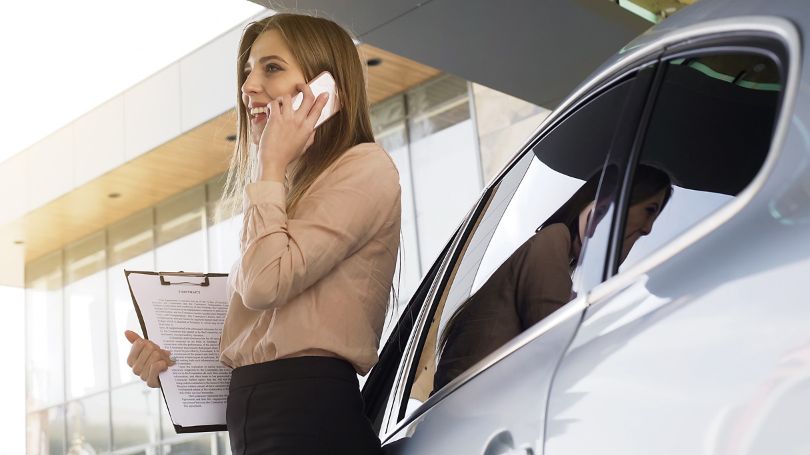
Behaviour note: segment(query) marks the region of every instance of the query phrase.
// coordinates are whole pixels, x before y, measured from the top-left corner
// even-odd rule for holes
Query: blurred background
[[[391,154],[401,173],[403,217],[398,309],[404,307],[422,277],[480,193],[554,107],[591,71],[635,36],[689,4],[691,0],[567,0],[558,2],[473,0],[325,0],[271,1],[223,0],[59,1],[5,3],[0,14],[0,54],[4,58],[0,87],[0,120],[4,133],[0,158],[0,342],[6,348],[5,373],[0,379],[2,453],[59,454],[229,454],[226,434],[175,435],[161,397],[134,377],[127,366],[124,329],[139,329],[122,270],[227,272],[237,256],[240,219],[214,220],[234,139],[236,87],[235,60],[240,33],[247,22],[290,8],[333,18],[353,32],[368,67],[368,88],[376,140]]]

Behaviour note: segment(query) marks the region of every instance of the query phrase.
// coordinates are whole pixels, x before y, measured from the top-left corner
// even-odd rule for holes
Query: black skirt
[[[226,419],[233,455],[256,454],[280,455],[339,454],[380,454],[380,441],[363,412],[363,404],[355,371],[348,361],[327,357],[296,357],[241,367],[233,370],[227,404]]]

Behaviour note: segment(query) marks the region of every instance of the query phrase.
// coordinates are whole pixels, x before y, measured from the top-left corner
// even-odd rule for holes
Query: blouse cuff
[[[244,199],[244,208],[246,213],[248,208],[252,206],[271,205],[275,206],[281,210],[286,211],[286,189],[283,183],[272,181],[261,181],[247,184],[245,188]]]

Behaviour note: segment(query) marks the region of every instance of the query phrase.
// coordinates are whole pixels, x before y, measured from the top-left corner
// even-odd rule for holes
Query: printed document
[[[126,275],[145,337],[172,353],[176,363],[159,376],[163,394],[171,418],[178,432],[212,431],[224,429],[226,403],[231,373],[230,369],[219,362],[219,341],[228,306],[226,295],[227,274],[178,274],[127,271]]]

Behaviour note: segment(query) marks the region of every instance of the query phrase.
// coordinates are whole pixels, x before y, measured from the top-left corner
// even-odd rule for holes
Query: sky
[[[0,123],[5,133],[0,148],[0,162],[21,151],[164,67],[172,63],[264,9],[246,0],[142,0],[125,2],[120,0],[39,0],[4,2],[0,8],[0,54],[3,60],[0,73]]]
[[[245,0],[79,0],[69,1],[38,0],[5,2],[0,7],[0,101],[0,124],[4,133],[0,148],[0,163],[20,152],[89,111],[263,10],[260,6]],[[0,416],[0,426],[3,430],[3,453],[25,453],[25,395],[24,318],[24,290],[0,286],[0,345],[21,347],[6,352],[4,361],[8,374],[0,376],[0,401],[4,404]]]

